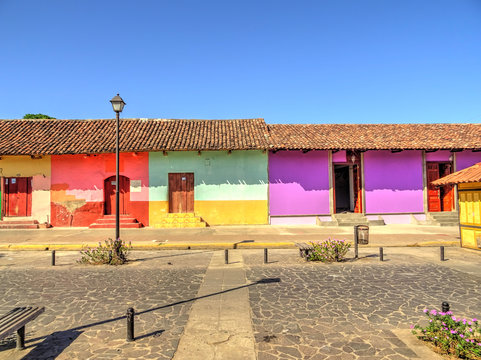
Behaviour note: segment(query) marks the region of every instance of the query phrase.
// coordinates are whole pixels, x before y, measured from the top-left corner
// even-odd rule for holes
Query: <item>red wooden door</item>
[[[427,171],[427,177],[428,199],[428,211],[433,212],[437,212],[441,211],[440,189],[431,184],[431,182],[436,180],[440,178],[439,169],[439,163],[426,163]]]
[[[5,216],[31,216],[32,200],[31,177],[13,177],[11,178],[5,178],[4,183],[5,199],[4,204],[5,208],[4,212]]]
[[[353,174],[354,202],[355,205],[354,210],[355,213],[362,213],[362,199],[361,174],[359,170],[360,168],[360,164],[358,164],[353,166]]]
[[[442,201],[442,211],[451,211],[453,210],[454,200],[454,193],[453,186],[451,185],[446,185],[441,188]],[[452,173],[452,171],[451,164],[445,164],[443,172],[441,176],[442,177],[446,176]]]
[[[169,189],[169,213],[194,213],[194,173],[168,173]]]
[[[108,178],[104,181],[105,201],[105,215],[112,215],[116,213],[116,197],[115,192],[116,186],[115,182],[116,178],[117,177],[113,176]],[[119,214],[128,214],[129,210],[130,196],[130,179],[124,176],[119,176]]]

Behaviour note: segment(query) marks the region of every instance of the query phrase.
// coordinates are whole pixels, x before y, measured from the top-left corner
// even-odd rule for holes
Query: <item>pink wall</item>
[[[404,151],[397,153],[392,153],[389,151],[368,151],[364,153],[364,169],[366,201],[366,213],[398,213],[423,212],[423,187],[422,164],[422,151]]]
[[[283,215],[306,215],[329,214],[329,202],[328,151],[311,151],[304,154],[300,151],[280,151],[276,153],[269,152],[269,194],[270,216]]]
[[[475,164],[476,163],[481,162],[481,152],[463,151],[464,152],[460,152],[456,153],[456,166],[457,166],[456,170],[461,170],[465,168],[469,167]]]
[[[449,150],[438,150],[440,151],[430,152],[426,152],[426,161],[429,162],[431,161],[436,162],[447,162],[451,161],[449,159],[452,154]]]
[[[51,183],[51,202],[52,222],[53,226],[88,226],[104,214],[104,179],[115,175],[115,154],[102,154],[88,156],[84,155],[66,155],[52,156],[51,165],[52,178]],[[148,153],[120,153],[120,174],[126,176],[131,179],[130,200],[130,213],[145,225],[148,225],[149,177]],[[133,180],[140,180],[140,187],[133,188]]]

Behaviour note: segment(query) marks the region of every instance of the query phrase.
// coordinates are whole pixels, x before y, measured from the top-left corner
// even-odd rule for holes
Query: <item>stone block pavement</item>
[[[26,350],[16,351],[13,337],[0,341],[0,359],[257,359],[261,360],[288,359],[434,359],[441,358],[410,334],[409,325],[424,320],[423,308],[439,308],[442,301],[448,301],[455,315],[477,317],[481,316],[481,274],[479,270],[480,252],[457,248],[446,248],[446,261],[439,262],[439,247],[385,249],[385,262],[380,262],[375,248],[361,247],[359,260],[332,264],[306,263],[293,248],[269,250],[269,264],[263,264],[263,250],[230,250],[229,264],[224,264],[224,252],[203,250],[177,251],[132,251],[133,262],[119,267],[77,265],[78,252],[57,252],[57,267],[50,266],[50,252],[0,252],[0,315],[15,306],[30,305],[46,306],[46,311],[26,327]],[[135,342],[126,342],[126,309],[131,306],[136,309]]]

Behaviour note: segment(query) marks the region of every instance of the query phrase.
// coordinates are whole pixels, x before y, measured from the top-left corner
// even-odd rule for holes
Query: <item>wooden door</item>
[[[361,181],[360,164],[358,164],[353,166],[353,181],[354,205],[355,203],[354,212],[357,213],[362,213],[362,185],[361,187],[362,182]]]
[[[194,173],[168,173],[169,189],[169,213],[194,213]]]
[[[116,178],[117,177],[113,176],[108,178],[104,181],[105,203],[105,215],[114,215],[116,212],[116,196],[115,194],[116,186],[115,182]],[[130,179],[124,176],[119,176],[119,214],[129,214],[130,192]]]
[[[446,185],[441,188],[442,207],[442,211],[451,211],[453,210],[454,202],[454,190],[452,185]],[[440,177],[442,177],[446,176],[452,173],[452,168],[451,164],[445,164],[444,167],[443,172]]]
[[[441,211],[440,189],[431,184],[433,180],[434,181],[440,178],[439,169],[439,163],[426,163],[427,173],[428,202],[428,211],[433,212],[437,212]]]
[[[13,177],[4,179],[4,205],[5,209],[4,212],[5,216],[31,216],[32,200],[31,177]]]

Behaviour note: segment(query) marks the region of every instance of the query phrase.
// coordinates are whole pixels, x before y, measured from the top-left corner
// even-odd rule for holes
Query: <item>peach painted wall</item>
[[[115,154],[101,154],[97,155],[57,155],[51,157],[52,174],[51,179],[51,206],[52,226],[88,226],[104,214],[104,180],[111,176],[115,176]],[[131,180],[130,197],[130,214],[145,226],[148,225],[149,178],[148,173],[148,153],[120,153],[120,175],[126,176]],[[140,182],[140,186],[134,187]]]

